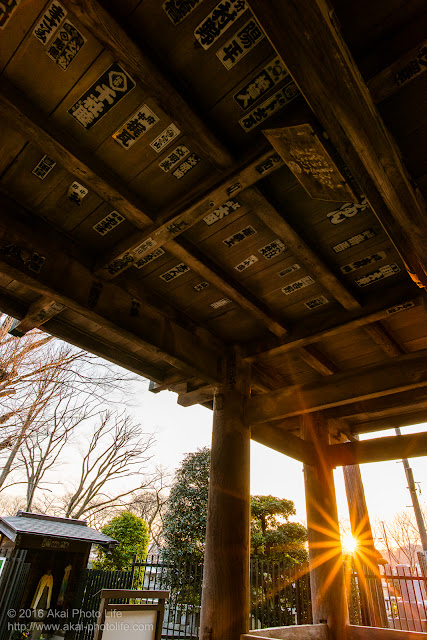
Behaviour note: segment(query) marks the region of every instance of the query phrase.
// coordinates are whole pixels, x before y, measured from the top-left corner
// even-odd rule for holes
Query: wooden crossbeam
[[[98,333],[93,334],[66,322],[59,316],[46,321],[43,330],[60,339],[70,343],[81,349],[86,350],[126,369],[144,377],[148,376],[159,384],[163,381],[164,375],[161,369],[145,361],[138,355],[126,351],[122,344],[119,346],[104,338]],[[8,291],[0,286],[0,310],[18,319],[23,319],[27,312],[25,305],[19,300],[10,295]]]
[[[396,239],[407,263],[411,265],[423,282],[427,284],[427,247],[425,240],[427,233],[427,219],[425,203],[414,188],[403,165],[398,147],[387,130],[375,106],[369,91],[338,29],[326,0],[302,0],[296,3],[291,0],[249,0],[250,5],[272,44],[282,58],[294,80],[368,199],[374,211],[391,237]]]
[[[117,176],[108,166],[79,144],[67,133],[56,126],[18,90],[5,79],[0,78],[0,114],[3,120],[42,149],[48,155],[70,173],[96,192],[102,199],[111,204],[114,209],[118,209],[127,219],[138,227],[149,225],[152,221],[145,205]]]
[[[216,387],[213,385],[206,385],[198,389],[179,394],[177,402],[180,406],[187,407],[192,406],[196,404],[202,404],[209,401],[213,399]]]
[[[255,318],[256,318],[276,336],[284,336],[288,331],[288,327],[286,323],[281,320],[276,318],[274,313],[260,300],[236,281],[234,281],[230,276],[211,260],[202,254],[200,250],[187,240],[181,237],[180,241],[174,241],[168,244],[168,251],[176,256],[211,284],[219,289],[238,304],[241,308],[247,310]]]
[[[20,337],[35,328],[39,327],[47,321],[59,313],[64,310],[65,306],[48,297],[42,296],[29,307],[29,308],[25,316],[14,328],[11,332],[14,336]]]
[[[422,350],[418,352],[396,357],[385,363],[368,367],[364,367],[333,375],[313,383],[302,385],[298,385],[247,399],[245,403],[245,421],[247,425],[253,425],[278,419],[322,410],[336,406],[349,404],[356,401],[375,398],[408,390],[427,386],[427,350]]]
[[[307,346],[319,341],[358,329],[367,325],[389,317],[408,308],[420,305],[422,301],[422,296],[408,297],[408,288],[406,283],[402,286],[397,286],[391,291],[384,291],[380,301],[377,296],[373,300],[365,304],[363,310],[353,313],[348,320],[349,315],[336,313],[327,317],[322,326],[322,320],[317,318],[311,325],[308,321],[303,327],[294,329],[289,337],[282,341],[275,339],[249,343],[243,347],[243,358],[250,362],[256,361],[260,356],[275,356],[286,353],[292,350]]]
[[[137,232],[126,238],[113,247],[98,263],[96,271],[104,274],[105,279],[113,279],[117,274],[108,274],[108,265],[113,261],[120,258],[125,254],[131,254],[134,260],[140,259],[152,251],[161,247],[185,232],[205,217],[212,211],[230,199],[229,192],[240,193],[266,176],[284,165],[280,157],[271,150],[260,155],[246,166],[235,171],[225,178],[217,185],[188,207],[171,216],[164,213],[159,216],[159,220],[152,224],[142,232]],[[271,160],[271,167],[261,172],[256,168],[266,164],[267,160]],[[130,262],[125,268],[129,268],[134,263]],[[141,245],[147,245],[144,250]],[[134,252],[138,248],[138,255]]]
[[[401,411],[408,411],[412,410],[423,409],[427,407],[427,389],[422,388],[418,389],[405,391],[391,395],[362,401],[353,402],[349,404],[325,410],[325,414],[328,419],[345,419],[349,420],[354,424],[368,420],[377,419],[386,419],[390,417],[399,415]]]
[[[314,369],[322,375],[328,376],[339,372],[338,368],[332,360],[322,352],[319,348],[314,345],[309,345],[299,349],[298,352],[301,358]]]
[[[97,0],[64,0],[64,4],[78,19],[85,28],[101,43],[104,48],[112,53],[115,60],[119,61],[133,78],[170,118],[182,128],[192,141],[193,148],[203,156],[207,156],[219,167],[223,169],[232,165],[232,157],[222,143],[218,140],[196,112],[188,104],[149,58],[118,23],[101,5]]]
[[[383,430],[408,426],[418,425],[427,421],[427,406],[423,410],[405,412],[402,408],[398,414],[387,417],[362,421],[354,423],[349,422],[349,429],[347,429],[347,433],[360,434],[374,432]]]
[[[427,64],[418,61],[424,59],[424,52],[427,45],[427,40],[425,40],[404,54],[397,60],[389,66],[369,80],[368,79],[367,85],[371,93],[374,102],[378,103],[386,99],[403,88],[409,83],[427,70]],[[408,66],[412,67],[413,74],[406,74],[401,72]]]
[[[282,238],[290,251],[302,261],[312,275],[341,303],[343,307],[349,310],[361,309],[361,305],[339,280],[288,223],[256,188],[251,188],[241,195],[241,200],[251,206],[256,214],[265,224]]]
[[[0,78],[0,114],[11,126],[16,128],[46,151],[54,159],[74,175],[79,177],[115,208],[119,209],[134,224],[138,227],[150,225],[152,221],[137,197],[123,184],[111,170],[72,140],[69,135],[51,124],[46,117],[27,101],[25,97],[5,80]],[[230,276],[200,253],[191,243],[183,239],[170,241],[168,245],[168,251],[186,263],[189,267],[223,292],[240,306],[256,317],[275,335],[282,336],[287,332],[287,327],[280,321],[275,319],[264,304],[237,282],[230,281]]]
[[[306,464],[314,464],[315,452],[312,444],[280,428],[280,425],[270,424],[264,424],[253,427],[251,431],[251,439],[257,442]]]
[[[153,356],[162,359],[185,373],[188,377],[195,376],[210,382],[218,383],[221,352],[216,345],[208,343],[167,318],[162,319],[157,311],[155,315],[142,306],[141,312],[144,316],[144,322],[130,314],[133,297],[113,283],[104,283],[94,280],[89,268],[74,257],[74,250],[69,241],[42,221],[25,215],[20,207],[11,208],[4,198],[0,213],[0,270],[27,287],[62,304],[123,337]],[[34,264],[41,268],[36,275]]]
[[[333,466],[341,466],[375,462],[425,456],[427,455],[427,433],[420,433],[377,438],[370,440],[358,441],[329,445],[326,454],[328,459]]]
[[[399,343],[396,338],[392,335],[390,331],[385,328],[381,322],[377,321],[363,327],[364,332],[390,357],[396,357],[406,352],[406,350]]]

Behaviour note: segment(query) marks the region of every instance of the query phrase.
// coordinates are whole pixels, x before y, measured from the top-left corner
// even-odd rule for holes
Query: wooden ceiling
[[[42,324],[47,331],[151,379],[153,392],[173,388],[184,406],[199,402],[209,406],[215,386],[222,381],[223,354],[233,344],[252,366],[252,398],[248,401],[247,422],[266,425],[253,436],[277,429],[296,430],[299,413],[320,408],[348,435],[427,419],[427,330],[424,287],[427,283],[427,219],[423,197],[427,189],[425,8],[420,0],[357,1],[267,0],[64,0],[45,3],[9,0],[0,4],[0,133],[0,309],[22,321],[14,331],[22,333]]]

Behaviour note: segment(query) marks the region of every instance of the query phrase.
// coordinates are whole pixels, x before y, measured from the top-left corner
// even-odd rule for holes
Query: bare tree
[[[413,512],[409,510],[405,510],[395,514],[391,519],[385,522],[377,520],[375,527],[376,538],[388,551],[383,555],[387,557],[389,564],[409,564],[413,569],[418,562],[417,551],[421,550],[419,534]]]
[[[124,497],[133,493],[138,489],[143,489],[149,487],[152,480],[143,474],[144,466],[151,458],[149,452],[154,442],[154,436],[144,433],[140,425],[134,423],[128,415],[118,415],[106,410],[101,417],[100,423],[94,430],[82,455],[82,460],[80,478],[76,487],[66,498],[67,505],[65,511],[66,517],[78,518],[99,512],[107,508],[122,505]],[[114,481],[126,479],[127,489],[113,490],[111,486]],[[132,483],[129,488],[130,479]]]
[[[7,335],[7,317],[0,330],[0,389],[2,404],[0,412],[0,460],[3,464],[0,473],[0,492],[16,484],[26,484],[27,510],[32,508],[37,489],[47,490],[45,477],[61,459],[62,452],[76,428],[92,416],[122,400],[129,382],[135,378],[130,374],[91,355],[35,330],[20,338]]]
[[[155,477],[150,488],[136,492],[132,499],[127,505],[126,509],[142,518],[147,522],[149,529],[151,542],[160,547],[163,528],[163,520],[166,509],[168,496],[168,490],[171,484],[172,474],[162,467],[157,467],[155,473]]]
[[[89,401],[87,406],[82,406],[82,398],[74,396],[73,390],[61,389],[55,403],[43,417],[43,422],[37,421],[36,428],[33,428],[28,436],[24,441],[17,457],[22,463],[25,469],[26,477],[26,511],[31,511],[36,490],[49,490],[41,485],[47,473],[57,466],[58,461],[64,448],[77,427],[91,418],[96,414],[97,406],[91,407]]]

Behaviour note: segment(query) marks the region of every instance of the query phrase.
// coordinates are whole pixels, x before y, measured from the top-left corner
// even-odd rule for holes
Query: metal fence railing
[[[352,576],[353,586],[351,590],[351,606],[350,611],[353,624],[363,624],[367,614],[363,609],[367,600],[364,596],[368,590],[371,600],[380,608],[384,607],[385,613],[385,620],[381,626],[393,629],[398,629],[409,631],[427,632],[427,578],[418,568],[401,565],[394,567],[387,566],[380,567],[378,578],[371,575],[366,576],[362,579],[354,572]],[[381,586],[380,591],[374,589],[379,582]]]
[[[92,640],[94,619],[85,612],[97,611],[99,604],[99,593],[102,588],[126,588],[160,590],[169,590],[170,596],[166,602],[162,636],[162,640],[197,640],[199,632],[203,566],[201,562],[183,558],[173,561],[168,561],[157,556],[149,556],[144,560],[134,560],[132,571],[112,572],[86,569],[76,593],[76,607],[82,611],[82,628],[76,633],[66,636],[67,640]],[[350,618],[351,624],[427,632],[427,606],[426,579],[421,572],[404,567],[391,568],[387,566],[374,574],[370,572],[362,576],[349,567],[347,589]],[[268,627],[312,623],[312,618],[308,564],[289,568],[282,562],[256,558],[251,558],[251,582],[250,629],[260,629]],[[381,622],[373,623],[372,608],[376,608],[376,620]]]
[[[12,556],[6,551],[0,550],[0,558],[6,557],[6,562],[0,577],[0,640],[8,640],[13,632],[14,626],[18,620],[19,607],[29,570],[30,565],[25,562],[27,552],[24,550],[20,550]],[[16,612],[16,617],[11,614],[12,610]]]
[[[257,629],[276,626],[311,623],[311,612],[309,578],[307,565],[289,568],[284,562],[252,558],[250,568],[251,582],[250,629]],[[147,589],[166,589],[170,591],[170,597],[166,603],[162,639],[173,640],[179,638],[191,639],[199,637],[200,611],[203,574],[203,565],[194,561],[181,559],[176,562],[161,561],[157,556],[150,556],[143,562],[135,562],[134,567],[134,586]]]

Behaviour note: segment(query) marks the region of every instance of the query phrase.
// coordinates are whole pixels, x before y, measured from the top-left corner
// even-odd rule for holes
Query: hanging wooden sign
[[[269,141],[285,162],[294,175],[311,197],[316,199],[346,202],[346,201],[357,202],[358,198],[353,192],[326,149],[309,124],[303,124],[285,128],[265,130],[264,133]]]

